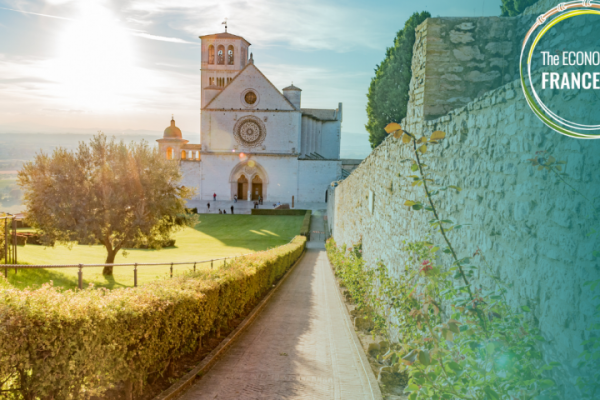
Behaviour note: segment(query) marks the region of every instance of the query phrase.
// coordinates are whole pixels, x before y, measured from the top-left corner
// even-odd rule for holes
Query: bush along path
[[[304,250],[306,238],[299,236],[286,245],[240,258],[218,270],[191,273],[168,280],[153,282],[138,288],[110,290],[93,288],[79,291],[61,291],[48,284],[37,290],[17,290],[0,277],[0,359],[0,382],[3,398],[15,399],[108,398],[148,398],[147,388],[161,380],[169,383],[177,369],[183,367],[176,361],[194,362],[192,355],[205,353],[231,324],[239,323],[239,317],[249,311],[300,256]]]
[[[439,216],[436,206],[435,197],[447,190],[461,191],[459,187],[434,187],[434,179],[423,158],[432,146],[445,138],[445,132],[436,131],[429,137],[417,138],[394,123],[386,126],[386,131],[412,148],[414,157],[405,161],[411,162],[411,185],[423,187],[423,199],[406,200],[405,205],[415,211],[430,212],[431,239],[402,245],[410,256],[404,271],[393,277],[386,265],[367,266],[362,257],[362,250],[360,242],[351,248],[339,247],[331,240],[327,243],[328,254],[342,285],[346,288],[348,297],[356,306],[355,314],[363,327],[373,334],[385,337],[388,348],[376,355],[379,368],[387,367],[387,373],[405,376],[408,381],[404,390],[409,399],[493,399],[560,399],[558,389],[547,373],[559,363],[546,363],[538,349],[544,340],[530,324],[529,309],[526,305],[515,311],[507,303],[505,286],[491,272],[491,268],[480,251],[466,257],[457,255],[451,240],[451,231],[462,226]],[[477,270],[490,276],[496,283],[496,290],[484,291],[473,286],[470,281]]]

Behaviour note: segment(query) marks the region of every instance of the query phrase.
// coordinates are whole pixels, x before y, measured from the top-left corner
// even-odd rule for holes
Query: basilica
[[[269,202],[326,202],[326,187],[343,176],[340,148],[342,113],[342,102],[334,109],[301,108],[301,89],[293,85],[278,90],[255,64],[249,49],[250,43],[242,37],[226,32],[201,36],[201,121],[200,144],[189,144],[173,120],[165,130],[163,138],[158,140],[160,150],[167,159],[179,161],[184,176],[183,185],[196,188],[196,200],[212,200],[215,193],[218,200],[255,200],[261,198]]]

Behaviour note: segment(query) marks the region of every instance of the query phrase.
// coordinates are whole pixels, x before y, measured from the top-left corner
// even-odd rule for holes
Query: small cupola
[[[174,117],[172,115],[172,119],[170,123],[170,126],[165,129],[164,132],[163,138],[168,139],[173,138],[178,139],[182,139],[182,133],[180,129],[175,125]]]
[[[283,89],[283,94],[288,100],[297,110],[301,110],[301,89],[293,85],[293,82],[291,85]]]

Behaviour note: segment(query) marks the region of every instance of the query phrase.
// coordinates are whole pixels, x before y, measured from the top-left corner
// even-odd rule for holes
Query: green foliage
[[[310,238],[311,220],[312,211],[311,210],[307,210],[304,216],[300,232],[300,235]]]
[[[559,399],[556,384],[546,376],[558,363],[545,364],[539,348],[543,339],[535,328],[529,325],[529,307],[522,306],[518,313],[512,310],[505,297],[506,289],[498,279],[490,273],[491,268],[479,250],[470,256],[459,257],[450,239],[451,232],[462,226],[440,215],[434,199],[441,193],[451,190],[459,193],[462,189],[457,186],[434,187],[435,179],[429,167],[422,159],[447,135],[440,131],[418,138],[395,123],[390,123],[383,129],[395,138],[410,146],[414,157],[409,168],[413,175],[408,175],[412,186],[423,188],[424,199],[407,199],[404,204],[411,210],[429,212],[431,235],[441,239],[443,244],[436,245],[429,240],[404,244],[408,261],[404,272],[393,278],[381,262],[374,268],[368,268],[356,252],[346,253],[345,249],[339,250],[331,240],[326,246],[336,271],[354,298],[359,299],[361,308],[375,322],[376,332],[387,336],[398,335],[400,342],[393,345],[382,361],[393,368],[394,373],[409,373],[410,379],[406,390],[410,400],[425,399]],[[477,271],[485,273],[495,282],[495,289],[484,292],[470,282]],[[485,268],[481,268],[474,263],[476,256]],[[444,256],[449,261],[445,266],[442,261]]]
[[[502,14],[501,15],[510,17],[519,15],[528,7],[536,3],[539,0],[502,0],[502,5],[500,6]]]
[[[356,250],[360,245],[349,250],[337,247],[331,238],[326,245],[329,257],[341,282],[349,291],[360,310],[367,313],[375,324],[374,333],[386,336],[391,343],[392,335],[398,335],[399,339],[383,357],[382,362],[392,367],[394,372],[409,374],[410,379],[406,390],[411,400],[420,399],[558,399],[554,382],[545,377],[545,372],[553,368],[556,364],[545,364],[537,345],[543,340],[534,328],[529,327],[525,313],[514,313],[506,303],[504,288],[483,293],[478,290],[471,301],[465,286],[455,284],[451,271],[442,266],[435,246],[429,242],[405,243],[404,249],[409,255],[405,271],[398,278],[392,277],[383,263],[369,269]],[[486,316],[482,322],[479,315]]]
[[[372,148],[377,147],[385,138],[384,128],[389,122],[402,120],[406,115],[411,74],[411,66],[413,47],[415,40],[415,28],[432,15],[425,11],[419,13],[414,13],[406,22],[404,28],[397,32],[393,47],[387,48],[384,60],[375,68],[375,75],[372,79],[369,87],[367,108],[368,122],[365,127],[369,134],[369,139]]]
[[[4,259],[5,235],[5,221],[1,219],[0,220],[0,260]],[[2,217],[6,215],[5,213],[0,213],[0,217]]]
[[[0,366],[0,385],[4,398],[17,399],[88,399],[124,382],[133,384],[134,392],[139,394],[148,382],[163,373],[170,362],[198,348],[201,338],[211,332],[216,332],[230,320],[239,316],[258,301],[299,257],[304,249],[306,238],[298,236],[287,245],[234,260],[224,268],[193,273],[131,289],[106,290],[92,288],[80,291],[61,291],[48,284],[37,290],[22,291],[13,289],[0,289]]]
[[[124,142],[116,142],[114,138],[110,140],[101,133],[92,138],[89,144],[81,142],[77,151],[71,152],[61,148],[56,149],[52,155],[38,154],[32,162],[25,163],[18,176],[19,182],[25,193],[24,199],[30,224],[42,232],[47,242],[76,240],[84,244],[99,243],[106,247],[107,253],[106,263],[113,263],[116,255],[122,247],[144,245],[158,249],[175,228],[189,223],[184,203],[193,193],[179,184],[182,177],[178,165],[165,159],[145,142],[127,146]],[[112,267],[105,267],[105,273],[112,276]]]
[[[251,215],[266,215],[289,216],[296,216],[300,215],[304,216],[308,210],[298,209],[251,209]]]

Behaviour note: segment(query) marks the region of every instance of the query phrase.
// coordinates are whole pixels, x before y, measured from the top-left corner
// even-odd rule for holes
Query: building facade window
[[[210,64],[214,64],[215,62],[215,49],[213,45],[210,45],[208,48],[208,63]]]
[[[173,158],[173,149],[170,147],[169,146],[166,150],[166,159],[168,160],[172,160]]]
[[[220,65],[224,65],[224,56],[225,50],[223,45],[219,45],[217,51],[217,64]]]
[[[232,45],[230,45],[229,47],[228,45],[227,56],[228,57],[227,59],[228,65],[234,65],[234,49]]]

